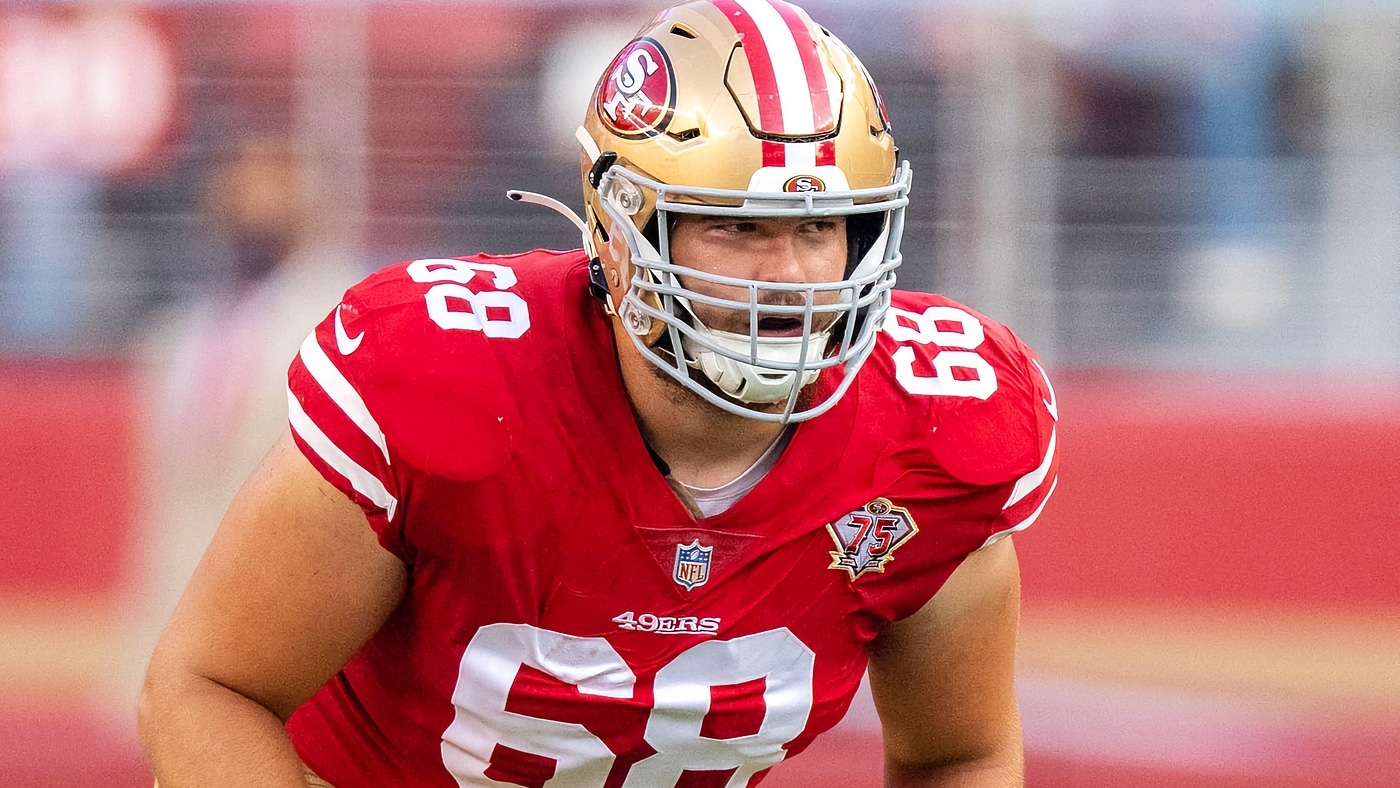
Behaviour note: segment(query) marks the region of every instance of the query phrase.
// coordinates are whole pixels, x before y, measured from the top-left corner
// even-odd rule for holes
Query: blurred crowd
[[[133,643],[125,652],[122,681],[128,697],[133,697],[145,660],[230,500],[286,424],[286,368],[307,335],[361,273],[356,253],[326,235],[324,217],[332,202],[328,185],[312,160],[298,152],[295,141],[281,136],[253,136],[234,141],[214,162],[202,187],[198,206],[211,257],[219,262],[218,273],[197,294],[160,308],[148,322],[135,355],[142,384],[138,400],[145,411],[138,420],[144,427],[140,447],[142,531],[136,575],[142,601],[130,628]]]
[[[916,181],[903,286],[944,292],[1009,319],[1057,364],[1087,367],[1300,368],[1344,363],[1386,369],[1400,359],[1396,171],[1400,140],[1400,14],[1245,0],[1146,5],[1119,0],[970,4],[943,0],[882,5],[877,26],[864,5],[816,0],[810,10],[847,34],[879,81]],[[571,246],[577,241],[567,224],[504,200],[506,188],[529,188],[577,200],[572,130],[591,85],[581,81],[658,3],[444,3],[360,6],[209,4],[106,7],[9,6],[0,13],[0,121],[0,355],[125,355],[163,307],[209,297],[233,277],[228,246],[200,216],[200,190],[233,149],[252,136],[280,135],[323,170],[334,206],[318,220],[351,269],[406,257]]]

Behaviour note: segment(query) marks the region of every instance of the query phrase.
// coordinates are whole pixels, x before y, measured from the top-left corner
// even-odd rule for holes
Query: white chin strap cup
[[[769,404],[783,401],[817,379],[819,369],[802,369],[800,383],[794,387],[795,371],[760,367],[710,350],[689,336],[682,337],[687,364],[698,369],[726,395],[740,402],[751,404]],[[829,332],[815,332],[808,338],[806,357],[803,357],[803,337],[759,337],[757,341],[758,361],[806,367],[822,359],[829,340]],[[697,324],[696,328],[723,349],[746,355],[750,354],[750,340],[748,336],[711,329]]]

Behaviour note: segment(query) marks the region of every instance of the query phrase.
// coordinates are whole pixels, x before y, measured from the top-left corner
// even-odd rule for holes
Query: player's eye
[[[841,224],[835,220],[827,219],[820,219],[805,222],[801,225],[800,230],[805,233],[813,235],[822,235],[835,234],[840,228]]]

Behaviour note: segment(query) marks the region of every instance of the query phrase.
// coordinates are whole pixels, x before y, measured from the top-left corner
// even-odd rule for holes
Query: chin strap
[[[699,370],[725,394],[738,401],[751,404],[772,404],[794,396],[803,388],[816,380],[819,369],[804,369],[799,377],[796,371],[763,369],[745,361],[741,361],[707,348],[686,335],[682,340],[685,347],[687,365]],[[830,338],[828,332],[818,332],[808,337],[759,337],[756,342],[760,360],[805,366],[821,359]],[[697,329],[719,346],[736,353],[749,354],[751,337],[707,328],[697,322]]]

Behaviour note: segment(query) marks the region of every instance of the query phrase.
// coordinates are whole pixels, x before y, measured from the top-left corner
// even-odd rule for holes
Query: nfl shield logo
[[[713,546],[701,546],[697,538],[690,543],[677,545],[673,576],[674,580],[688,591],[707,582],[709,575]]]

